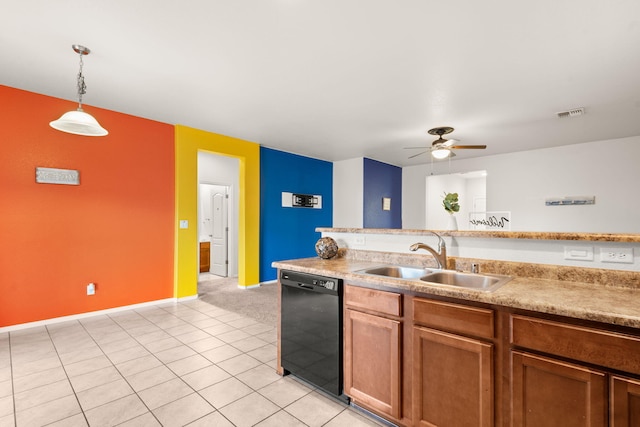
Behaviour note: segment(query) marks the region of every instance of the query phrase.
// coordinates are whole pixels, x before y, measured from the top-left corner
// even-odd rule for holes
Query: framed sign
[[[60,169],[52,168],[36,167],[36,183],[58,184],[71,185],[80,185],[79,170]]]

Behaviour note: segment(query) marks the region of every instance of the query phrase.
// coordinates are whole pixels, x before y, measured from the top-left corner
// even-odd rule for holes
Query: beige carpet
[[[201,275],[201,281],[198,282],[198,294],[200,299],[215,306],[250,317],[258,321],[275,327],[277,320],[277,283],[264,284],[258,287],[247,289],[239,289],[237,278],[218,278],[215,276]]]

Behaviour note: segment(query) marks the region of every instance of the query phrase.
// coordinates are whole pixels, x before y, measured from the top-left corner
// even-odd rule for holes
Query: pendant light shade
[[[86,93],[86,86],[84,82],[84,77],[82,73],[83,61],[81,56],[90,54],[90,49],[80,45],[72,45],[73,50],[80,55],[80,69],[77,78],[78,99],[79,103],[77,110],[66,112],[59,119],[49,123],[51,127],[57,130],[73,134],[85,136],[104,136],[108,134],[108,131],[102,127],[94,117],[82,110],[82,95]]]
[[[450,149],[444,148],[439,148],[437,149],[432,151],[431,153],[433,157],[440,160],[440,159],[444,159],[448,157],[451,153]]]
[[[104,136],[108,134],[108,131],[101,126],[94,117],[80,109],[65,113],[57,120],[50,122],[50,126],[57,130],[78,135],[89,136]]]

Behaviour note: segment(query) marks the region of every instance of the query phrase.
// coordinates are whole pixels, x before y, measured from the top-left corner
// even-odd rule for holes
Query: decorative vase
[[[457,219],[454,214],[450,214],[448,223],[447,230],[458,230],[458,228]]]
[[[325,259],[329,259],[335,256],[338,252],[338,246],[334,239],[330,237],[322,237],[316,242],[315,247],[316,252],[320,258]]]

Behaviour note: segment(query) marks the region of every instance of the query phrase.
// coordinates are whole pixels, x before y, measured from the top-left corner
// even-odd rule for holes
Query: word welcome
[[[499,219],[495,216],[490,216],[489,218],[483,219],[470,219],[470,223],[473,225],[482,225],[490,227],[499,228],[505,228],[505,222],[509,222],[509,219],[503,216]]]

